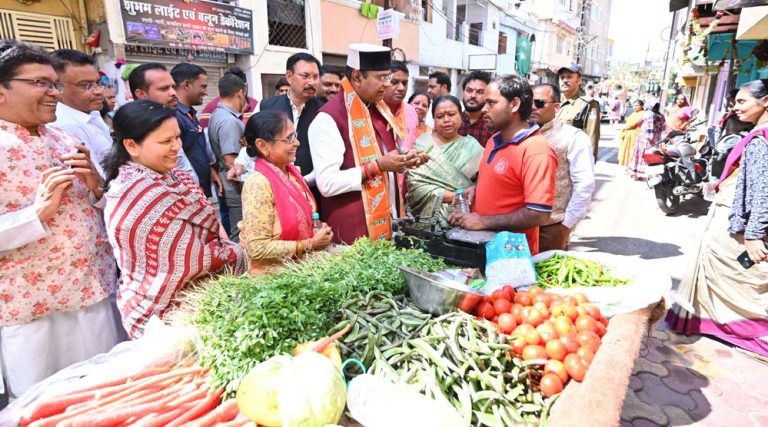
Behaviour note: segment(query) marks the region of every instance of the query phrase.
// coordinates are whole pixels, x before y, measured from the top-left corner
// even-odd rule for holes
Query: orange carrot
[[[132,425],[136,427],[160,427],[169,425],[169,423],[181,416],[193,408],[191,404],[184,405],[164,413],[155,413],[148,415],[133,423]]]
[[[203,427],[210,427],[222,422],[233,420],[239,413],[239,410],[237,406],[236,400],[231,398],[223,402],[218,407],[201,417],[191,423],[187,423],[186,426]]]
[[[252,425],[255,427],[255,423],[251,422],[253,421],[247,420],[236,419],[231,421],[217,424],[217,427],[243,427],[247,425]]]
[[[198,403],[191,409],[182,416],[173,421],[166,426],[171,427],[176,427],[181,425],[188,421],[195,419],[213,410],[221,401],[221,396],[224,390],[223,388],[220,388],[213,393],[209,395]]]
[[[321,340],[311,351],[320,352],[324,351],[327,346],[334,342],[342,337],[352,329],[351,325],[347,325],[346,327],[329,337]]]
[[[122,407],[116,408],[108,413],[88,413],[79,415],[60,422],[57,426],[60,427],[110,427],[121,423],[133,417],[140,418],[152,413],[158,413],[168,411],[168,404],[178,396],[173,395],[171,396],[154,402],[133,406]]]

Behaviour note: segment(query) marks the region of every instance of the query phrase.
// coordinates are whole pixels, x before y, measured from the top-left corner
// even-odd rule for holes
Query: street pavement
[[[651,339],[644,338],[625,399],[621,419],[621,426],[721,426],[733,427],[768,426],[768,364],[726,344],[703,336],[682,336],[668,329],[662,320],[653,329]],[[653,192],[644,183],[631,180],[617,163],[618,132],[603,124],[599,156],[595,169],[597,186],[589,216],[575,228],[569,249],[581,251],[598,251],[645,259],[654,267],[669,273],[676,288],[691,261],[690,257],[701,233],[709,203],[697,197],[683,201],[680,212],[673,216],[666,216],[658,209]]]

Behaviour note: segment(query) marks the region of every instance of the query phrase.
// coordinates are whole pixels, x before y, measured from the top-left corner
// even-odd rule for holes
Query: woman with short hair
[[[280,266],[287,260],[300,258],[310,251],[322,249],[330,245],[333,235],[331,229],[325,223],[317,230],[313,230],[312,216],[317,210],[317,203],[301,174],[293,164],[299,144],[293,124],[284,113],[276,111],[262,111],[251,117],[246,125],[244,136],[247,143],[248,155],[256,158],[253,172],[248,178],[242,191],[243,211],[243,223],[241,239],[251,260],[250,274],[261,274]]]

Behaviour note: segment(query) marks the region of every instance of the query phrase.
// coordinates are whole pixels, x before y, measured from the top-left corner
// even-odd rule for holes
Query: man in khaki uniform
[[[558,72],[559,81],[559,85],[562,92],[562,100],[560,109],[557,115],[558,120],[582,130],[589,135],[592,145],[594,158],[597,162],[598,154],[598,147],[600,136],[600,106],[598,101],[587,97],[581,89],[582,77],[581,73],[582,69],[581,65],[574,64],[560,68]]]

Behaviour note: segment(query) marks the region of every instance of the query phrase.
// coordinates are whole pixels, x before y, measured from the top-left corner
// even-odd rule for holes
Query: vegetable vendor
[[[448,222],[468,230],[504,230],[525,233],[532,254],[539,253],[539,227],[549,222],[553,208],[557,167],[556,153],[541,134],[538,125],[527,123],[533,109],[533,92],[525,78],[510,75],[496,78],[486,89],[486,104],[483,110],[491,124],[497,132],[486,146],[479,168],[477,186],[465,190],[473,211],[468,214],[452,213]]]
[[[428,160],[420,150],[400,150],[398,144],[404,134],[404,123],[396,118],[383,100],[384,91],[390,85],[391,52],[389,48],[368,44],[351,44],[349,48],[347,65],[341,92],[322,107],[309,128],[309,141],[317,185],[321,195],[321,218],[332,228],[335,243],[352,243],[360,237],[367,236],[374,240],[391,238],[392,215],[397,215],[403,207],[396,175],[419,166]]]

